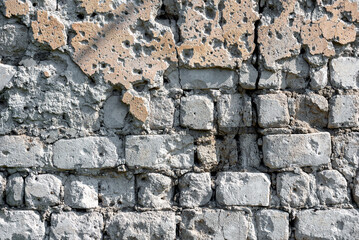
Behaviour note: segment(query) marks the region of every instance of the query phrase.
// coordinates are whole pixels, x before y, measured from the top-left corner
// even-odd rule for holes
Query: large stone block
[[[243,240],[248,239],[249,231],[249,224],[246,217],[244,213],[240,211],[232,211],[208,209],[204,209],[200,210],[184,210],[182,213],[182,221],[180,224],[180,239],[214,239],[219,240],[232,239],[236,239]]]
[[[183,89],[218,89],[222,88],[231,89],[236,85],[238,81],[238,77],[235,71],[220,69],[213,68],[207,69],[186,69],[182,68],[180,71],[180,79],[181,85]]]
[[[258,76],[258,72],[256,68],[251,64],[246,62],[243,62],[241,67],[240,69],[239,80],[239,84],[242,88],[247,89],[255,89]]]
[[[339,204],[348,202],[349,199],[347,181],[341,173],[336,170],[325,170],[317,173],[317,191],[318,197],[321,203],[327,205]]]
[[[33,211],[21,210],[22,211],[13,210],[8,211],[0,211],[0,239],[14,239],[12,240],[19,239],[45,239],[45,223],[41,219],[39,214]]]
[[[179,185],[180,195],[179,202],[182,207],[195,207],[202,206],[208,203],[212,197],[211,178],[210,173],[188,173],[181,177],[179,181]]]
[[[259,95],[256,100],[258,117],[258,122],[259,126],[263,128],[276,127],[283,127],[289,124],[289,120],[288,101],[287,96],[283,94],[269,94],[265,95]]]
[[[118,152],[117,152],[120,147],[121,149],[122,142],[116,137],[86,137],[84,138],[73,139],[65,140],[60,140],[55,143],[53,149],[53,162],[56,167],[62,169],[96,168],[106,168],[115,167],[120,164]]]
[[[95,212],[87,213],[63,212],[61,213],[53,213],[51,216],[50,239],[56,240],[67,239],[81,240],[84,239],[102,239],[102,230],[104,226],[103,218],[102,214]]]
[[[82,209],[87,209],[94,208],[98,206],[98,181],[97,179],[85,176],[76,176],[72,175],[68,177],[65,183],[64,196],[64,200],[65,204],[73,208]]]
[[[128,106],[122,102],[121,97],[119,96],[111,96],[111,97],[107,99],[104,105],[104,124],[109,128],[123,128],[125,124],[125,118],[128,113]]]
[[[330,162],[331,146],[331,139],[329,133],[323,132],[325,133],[302,134],[284,135],[286,134],[270,135],[263,137],[263,152],[265,165],[271,168],[281,168],[299,166],[301,167],[306,166],[317,166],[328,163]]]
[[[358,89],[359,87],[358,83],[359,71],[359,58],[349,57],[341,57],[331,60],[330,65],[330,77],[331,83],[334,87],[338,88],[347,89]]]
[[[220,172],[217,176],[216,198],[217,202],[222,205],[230,205],[253,206],[268,206],[270,197],[270,185],[271,183],[269,178],[266,174],[260,173],[231,172]]]
[[[173,125],[175,108],[174,103],[172,99],[167,97],[153,97],[151,98],[150,107],[150,116],[149,120],[150,126],[153,129],[160,129],[171,128]]]
[[[106,223],[105,232],[107,233],[108,239],[114,240],[121,239],[154,239],[171,240],[176,239],[176,227],[175,214],[174,212],[160,211],[154,212],[144,212],[140,213],[134,212],[119,212],[111,216]]]
[[[9,176],[8,179],[6,187],[6,201],[8,205],[13,206],[21,206],[24,202],[23,203],[24,197],[24,186],[25,186],[23,177],[18,173],[16,173]]]
[[[333,97],[330,101],[329,119],[328,128],[353,127],[359,127],[359,100],[358,96],[354,95],[338,95]]]
[[[285,240],[289,238],[289,214],[286,212],[275,210],[268,210],[264,209],[256,213],[257,233],[257,239],[280,240]]]
[[[194,151],[193,138],[188,135],[159,135],[137,136],[126,136],[126,165],[129,167],[140,167],[154,169],[188,169],[192,167],[194,163]]]
[[[327,239],[344,239],[348,240],[353,239],[359,239],[359,215],[356,210],[336,209],[332,209],[330,210],[320,210],[316,211],[312,210],[306,210],[302,211],[297,214],[297,219],[295,227],[296,229],[295,234],[295,238],[299,240],[303,240],[310,239],[314,240]]]
[[[45,165],[43,144],[39,140],[38,138],[32,138],[22,135],[20,136],[4,136],[0,137],[0,166],[11,167],[41,167]]]
[[[243,134],[239,135],[239,157],[241,166],[245,168],[252,167],[259,167],[261,162],[261,161],[257,140],[257,135],[255,134]]]

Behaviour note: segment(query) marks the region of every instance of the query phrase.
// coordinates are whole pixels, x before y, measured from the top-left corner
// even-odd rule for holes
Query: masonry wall
[[[64,0],[1,0],[0,8],[0,239],[359,239],[359,174],[359,42],[357,37],[359,22],[358,1],[349,0]]]

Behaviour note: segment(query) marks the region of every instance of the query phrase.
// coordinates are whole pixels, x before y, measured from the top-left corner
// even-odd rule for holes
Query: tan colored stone
[[[143,122],[145,122],[148,116],[148,111],[145,105],[145,103],[144,99],[140,97],[134,96],[129,92],[126,92],[123,97],[122,100],[124,103],[129,105],[129,110],[132,115],[139,120]]]
[[[98,0],[80,0],[81,4],[80,6],[83,7],[88,14],[91,14],[95,12],[103,13],[108,12],[112,10],[111,5],[113,1],[111,0],[106,0],[102,1]]]
[[[9,18],[12,16],[25,15],[29,12],[29,7],[27,3],[24,3],[19,0],[7,0],[4,2],[5,10],[5,16]]]
[[[32,30],[34,34],[34,39],[41,43],[45,43],[49,44],[52,49],[56,49],[65,45],[66,43],[65,27],[64,26],[58,19],[53,16],[48,16],[48,11],[44,11],[40,10],[42,11],[37,11],[37,21],[33,21],[31,25],[32,26]]]

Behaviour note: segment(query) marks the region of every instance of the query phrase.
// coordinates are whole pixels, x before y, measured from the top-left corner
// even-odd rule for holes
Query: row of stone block
[[[289,239],[292,229],[296,240],[315,239],[357,239],[359,235],[359,214],[357,210],[340,209],[320,210],[304,210],[297,213],[295,220],[295,230],[290,228],[289,214],[283,211],[267,209],[255,212],[250,215],[242,211],[233,211],[217,209],[199,209],[195,210],[184,210],[179,217],[181,218],[180,224],[176,226],[176,214],[170,211],[140,212],[123,212],[109,213],[105,216],[98,212],[81,213],[75,212],[67,212],[51,213],[49,226],[44,221],[38,212],[26,210],[4,210],[0,212],[0,239],[48,239],[96,239],[162,239],[166,240],[183,239],[216,239],[220,240],[229,239],[267,239],[271,240],[284,239]]]

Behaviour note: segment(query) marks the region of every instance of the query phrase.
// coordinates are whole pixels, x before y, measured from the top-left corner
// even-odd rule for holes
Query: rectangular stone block
[[[137,136],[134,135],[126,137],[126,165],[131,168],[138,167],[161,170],[159,169],[188,169],[192,167],[194,163],[194,149],[193,138],[188,135],[157,135]]]
[[[263,137],[263,153],[265,165],[271,168],[281,168],[299,166],[299,167],[310,166],[317,166],[328,163],[330,162],[331,146],[331,139],[329,133],[325,132],[326,133],[296,134],[288,135],[286,134],[270,135]]]
[[[159,211],[156,212],[144,212],[140,213],[136,212],[119,212],[111,216],[108,220],[106,224],[105,231],[108,235],[108,239],[114,240],[123,239],[139,239],[139,235],[141,239],[152,239],[171,240],[176,239],[176,229],[175,212]]]
[[[24,135],[19,136],[4,136],[0,137],[0,166],[11,167],[41,167],[45,165],[44,152],[43,145],[38,138],[31,138]]]
[[[213,68],[207,69],[186,69],[182,68],[184,69],[180,69],[180,79],[181,85],[183,89],[213,89],[228,88],[226,89],[233,88],[238,82],[238,76],[235,71],[220,69]]]
[[[359,58],[349,57],[340,57],[330,61],[330,79],[333,86],[337,88],[348,89],[358,89],[359,87],[358,83],[359,71]]]
[[[0,211],[0,239],[45,239],[45,223],[41,219],[39,214],[34,211],[22,210],[16,210],[12,211]]]
[[[289,214],[286,212],[275,210],[269,210],[265,209],[260,211],[256,213],[257,233],[257,239],[280,240],[278,239],[284,240],[289,239]]]
[[[103,228],[103,218],[102,214],[96,212],[88,213],[63,212],[61,213],[52,213],[51,218],[50,239],[54,240],[69,239],[102,239],[102,235],[101,231]]]
[[[266,174],[260,173],[231,172],[222,172],[217,175],[216,199],[219,204],[224,205],[256,206],[269,206],[270,188],[271,183],[269,178]]]
[[[119,159],[118,149],[122,148],[121,147],[122,143],[117,137],[84,137],[86,138],[72,139],[60,140],[55,143],[53,147],[53,162],[56,167],[62,169],[69,169],[90,168],[88,169],[97,168],[106,168],[115,167],[121,163]]]
[[[334,209],[330,210],[320,210],[316,211],[310,210],[305,210],[298,213],[297,215],[295,238],[299,240],[314,239],[312,240],[321,239],[359,239],[359,215],[356,210]]]
[[[329,121],[328,126],[330,128],[351,127],[355,127],[359,126],[359,100],[358,96],[352,95],[337,95],[330,99]]]

